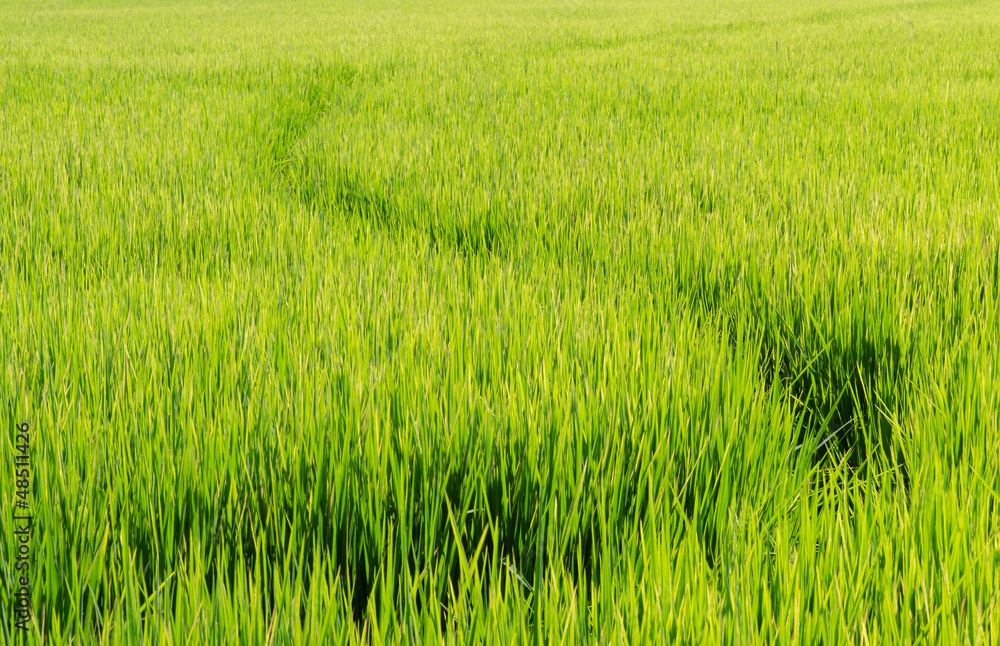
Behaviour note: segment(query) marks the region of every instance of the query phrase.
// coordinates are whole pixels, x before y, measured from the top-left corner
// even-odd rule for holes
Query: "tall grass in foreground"
[[[34,642],[639,643],[993,643],[1000,640],[998,413],[1000,409],[999,60],[991,57],[1000,20],[991,3],[740,5],[425,5],[403,8],[289,2],[232,7],[171,3],[14,7],[0,18],[0,392],[1,452],[10,465],[15,423],[34,427],[32,581]],[[0,468],[0,602],[11,602],[14,478]],[[6,643],[16,638],[9,613],[0,622]]]

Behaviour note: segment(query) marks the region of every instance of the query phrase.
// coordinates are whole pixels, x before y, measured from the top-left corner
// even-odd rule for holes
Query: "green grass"
[[[346,3],[14,2],[0,12],[0,522],[0,633],[12,643],[14,441],[16,423],[33,425],[32,642],[40,643],[913,643],[1000,642],[1000,72],[1000,10],[995,2],[646,2]]]

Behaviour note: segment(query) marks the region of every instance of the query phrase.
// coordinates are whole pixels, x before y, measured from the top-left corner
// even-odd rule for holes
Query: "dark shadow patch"
[[[850,336],[844,340],[826,340],[821,332],[803,322],[805,313],[790,322],[778,312],[763,304],[761,309],[747,313],[750,322],[762,337],[761,368],[768,384],[780,387],[791,395],[802,417],[802,431],[797,449],[813,449],[816,460],[835,464],[845,459],[851,468],[862,468],[877,457],[886,458],[907,477],[907,467],[893,443],[893,434],[889,416],[904,410],[908,361],[898,341],[890,338],[874,339],[867,336],[863,323],[852,328]]]
[[[313,124],[317,122],[334,104],[337,94],[359,76],[359,69],[345,64],[314,64],[314,65],[293,70],[281,76],[282,82],[272,89],[271,95],[275,105],[280,109],[262,116],[267,124],[264,132],[263,145],[265,167],[279,179],[284,177],[291,162],[295,144]]]
[[[336,211],[367,221],[385,229],[393,229],[399,225],[399,211],[391,197],[372,187],[367,186],[347,169],[339,168],[332,175],[332,181],[315,175],[296,180],[292,187],[297,198],[311,210],[321,213]]]
[[[500,254],[506,247],[505,240],[499,227],[492,223],[489,218],[485,217],[471,224],[457,224],[443,236],[436,235],[431,231],[432,241],[443,238],[460,253],[466,256],[485,256],[490,257]]]
[[[827,306],[832,313],[838,307],[832,292],[827,302],[811,305],[801,298],[776,302],[765,287],[740,268],[739,260],[713,270],[704,267],[690,274],[691,284],[678,286],[691,306],[712,318],[721,313],[731,329],[744,329],[760,341],[760,371],[768,388],[780,388],[791,397],[801,421],[801,432],[795,450],[813,450],[815,463],[837,464],[846,459],[850,467],[861,468],[883,458],[899,470],[906,481],[908,471],[900,450],[894,444],[891,419],[905,409],[909,366],[913,364],[912,350],[904,349],[904,340],[881,332],[866,315],[852,317],[850,330],[839,330],[833,336],[819,322]],[[731,298],[734,292],[742,292],[742,298]]]
[[[690,198],[695,212],[701,214],[706,214],[715,212],[720,201],[717,194],[717,190],[710,181],[704,181],[693,177],[690,182],[689,191]]]

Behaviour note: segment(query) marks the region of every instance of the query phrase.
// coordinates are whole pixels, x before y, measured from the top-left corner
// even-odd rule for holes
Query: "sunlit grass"
[[[0,18],[0,405],[8,465],[17,422],[34,428],[32,570],[35,641],[186,644],[190,642],[483,643],[993,643],[1000,640],[998,531],[1000,372],[1000,120],[1000,14],[990,2],[867,4],[828,1],[794,4],[422,3],[414,7],[288,2],[254,4],[71,3],[6,7]],[[10,607],[13,538],[3,522],[0,600]],[[12,518],[14,478],[0,468],[0,517]],[[14,637],[9,612],[0,621],[5,641]]]

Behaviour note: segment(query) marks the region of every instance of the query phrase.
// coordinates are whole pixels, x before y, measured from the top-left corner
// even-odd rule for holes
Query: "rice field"
[[[9,1],[0,12],[0,627],[5,643],[649,644],[994,644],[1000,641],[1000,6],[996,1],[539,0],[183,2],[179,0]],[[30,555],[19,570],[17,457],[19,424],[30,425]],[[17,625],[14,609],[22,575],[30,582],[30,622]]]

